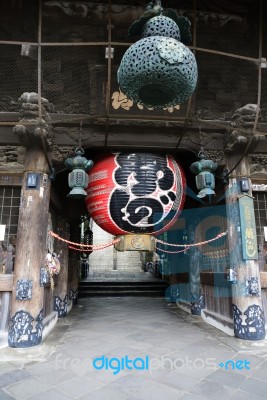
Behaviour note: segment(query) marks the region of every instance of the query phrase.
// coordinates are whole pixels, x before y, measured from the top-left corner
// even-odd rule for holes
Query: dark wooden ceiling
[[[53,104],[51,111],[56,145],[74,145],[79,126],[82,120],[86,146],[96,148],[142,148],[167,149],[188,148],[195,151],[199,145],[199,132],[214,136],[209,145],[213,149],[223,148],[224,136],[229,128],[234,111],[248,103],[260,102],[261,110],[260,131],[266,132],[267,114],[267,69],[262,69],[260,92],[259,97],[259,78],[257,61],[259,56],[259,16],[260,4],[264,7],[263,22],[267,17],[267,2],[258,0],[162,0],[163,8],[175,8],[180,14],[188,16],[195,30],[196,42],[190,47],[196,51],[199,73],[198,87],[190,105],[184,104],[177,110],[140,110],[134,104],[130,109],[113,107],[112,95],[119,90],[116,78],[116,73],[121,59],[130,44],[127,38],[127,30],[131,23],[143,13],[147,0],[75,1],[43,1],[41,16],[42,25],[41,34],[42,47],[41,58],[41,73],[38,69],[37,55],[38,29],[38,0],[3,0],[0,18],[0,144],[19,144],[18,139],[12,132],[12,127],[19,119],[19,106],[17,99],[24,91],[38,91],[38,72],[41,77],[41,94]],[[267,25],[263,23],[262,40],[262,56],[267,58]],[[114,47],[114,57],[111,61],[110,80],[105,50],[108,45]],[[28,56],[21,56],[22,43],[33,42]],[[109,13],[109,3],[111,7],[111,38],[108,37]],[[107,112],[106,88],[110,85],[109,111]],[[267,150],[262,143],[259,150]]]

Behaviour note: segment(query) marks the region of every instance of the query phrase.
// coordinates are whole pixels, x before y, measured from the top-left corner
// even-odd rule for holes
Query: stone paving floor
[[[258,400],[267,398],[267,341],[255,342],[244,342],[228,336],[203,322],[201,318],[189,315],[169,304],[164,299],[154,298],[133,298],[97,298],[81,299],[79,305],[75,306],[67,318],[60,320],[54,330],[40,346],[28,349],[14,349],[6,348],[0,350],[0,399],[35,400],[67,400],[71,399],[88,400],[201,400],[205,399]],[[95,363],[98,369],[93,366],[94,358],[99,358]]]

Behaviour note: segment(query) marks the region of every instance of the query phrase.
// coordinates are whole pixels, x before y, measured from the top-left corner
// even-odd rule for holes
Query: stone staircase
[[[165,291],[168,285],[165,281],[159,280],[135,281],[89,281],[85,282],[81,281],[79,284],[79,298],[92,297],[157,297],[161,298],[165,297]]]
[[[111,246],[102,250],[93,252],[89,257],[89,275],[87,279],[79,283],[79,297],[134,297],[138,296],[143,297],[165,297],[165,291],[168,286],[166,282],[156,278],[151,274],[142,270],[142,264],[139,251],[133,251],[119,252]],[[94,234],[94,243],[108,243],[112,241],[114,237],[101,229],[94,222],[91,228]]]
[[[123,272],[131,272],[129,273],[137,272],[137,273],[142,271],[142,263],[140,257],[140,253],[137,251],[132,251],[120,252],[116,250],[113,246],[111,246],[104,249],[93,252],[89,257],[90,272],[100,273],[105,272],[116,270]],[[92,228],[94,236],[94,244],[102,244],[111,242],[114,238],[114,237],[100,228],[97,224],[93,223]]]
[[[141,272],[142,262],[141,264],[140,256],[139,252],[135,251],[126,251],[124,252],[117,252],[116,254],[117,256],[116,269],[120,271],[138,272]]]

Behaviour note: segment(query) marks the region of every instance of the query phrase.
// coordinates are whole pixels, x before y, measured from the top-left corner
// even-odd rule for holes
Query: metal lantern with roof
[[[156,107],[161,108],[173,106],[183,103],[191,96],[196,87],[198,74],[196,61],[194,55],[186,45],[191,42],[190,23],[187,17],[178,16],[175,10],[171,9],[163,10],[159,1],[149,4],[146,11],[129,29],[129,36],[141,36],[141,39],[135,43],[127,50],[122,59],[117,74],[117,78],[121,91],[131,100],[149,107]]]
[[[88,184],[88,177],[87,173],[93,166],[93,160],[87,160],[84,156],[83,158],[84,150],[80,147],[75,150],[75,156],[66,160],[65,161],[65,166],[72,171],[68,174],[68,183],[70,188],[72,189],[68,195],[68,197],[76,199],[84,198],[87,194],[85,190]]]
[[[217,163],[211,160],[207,160],[204,152],[201,150],[197,156],[201,159],[191,164],[190,169],[192,173],[196,174],[196,185],[198,190],[200,190],[197,197],[202,198],[208,196],[215,195],[215,180],[214,173],[218,167]]]

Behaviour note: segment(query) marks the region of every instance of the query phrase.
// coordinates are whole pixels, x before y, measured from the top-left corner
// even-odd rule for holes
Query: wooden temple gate
[[[186,104],[162,110],[146,108],[129,100],[119,89],[116,79],[116,75],[122,55],[132,43],[125,40],[129,25],[142,14],[145,2],[127,2],[103,1],[101,5],[93,1],[73,10],[61,2],[36,1],[26,13],[21,0],[11,2],[5,1],[6,13],[14,23],[12,36],[7,26],[0,35],[0,187],[1,225],[5,225],[5,235],[1,243],[0,274],[0,330],[9,330],[9,345],[15,347],[27,347],[39,344],[60,317],[64,318],[77,300],[79,254],[71,249],[63,242],[53,241],[48,235],[49,230],[75,242],[80,242],[79,216],[87,213],[83,202],[67,199],[67,172],[63,164],[81,142],[88,158],[94,158],[97,154],[114,151],[141,151],[171,153],[179,160],[186,172],[188,189],[185,210],[196,210],[205,215],[205,208],[223,207],[224,214],[210,214],[209,220],[228,232],[227,239],[216,248],[209,245],[193,249],[187,254],[189,270],[180,272],[175,269],[169,278],[171,286],[187,282],[187,291],[192,297],[176,302],[194,313],[201,313],[204,319],[242,339],[253,340],[263,339],[265,335],[264,311],[267,312],[266,296],[265,243],[262,238],[267,220],[260,207],[261,198],[256,193],[267,194],[267,149],[265,138],[267,130],[266,63],[266,27],[263,22],[267,15],[266,5],[262,0],[244,2],[241,8],[226,0],[227,17],[220,7],[221,0],[213,0],[206,6],[196,0],[179,2],[180,11],[191,20],[193,39],[191,49],[196,55],[199,72],[199,83],[195,93]],[[216,197],[209,204],[197,200],[195,179],[189,168],[203,147],[207,158],[216,161],[219,167],[216,173]],[[206,226],[190,221],[186,227],[188,239],[192,244],[204,241],[210,236]],[[53,276],[54,284],[53,291],[45,266],[47,251],[60,255],[61,268],[59,274]],[[0,22],[5,28],[6,16],[4,11]],[[169,7],[177,8],[176,1],[169,0]],[[166,264],[172,260],[171,256],[166,256]]]

